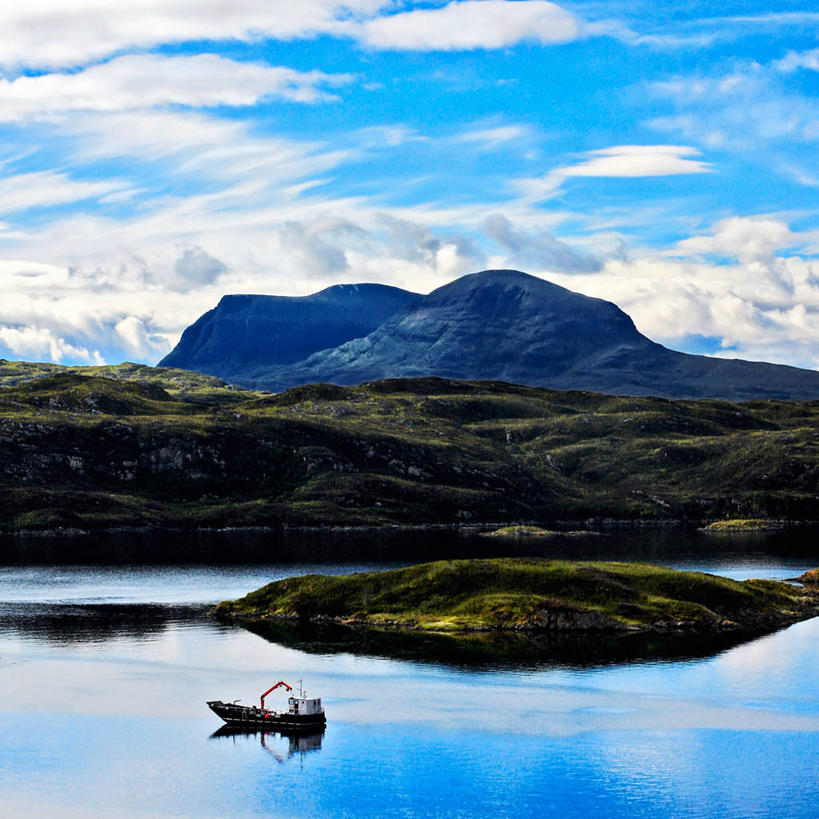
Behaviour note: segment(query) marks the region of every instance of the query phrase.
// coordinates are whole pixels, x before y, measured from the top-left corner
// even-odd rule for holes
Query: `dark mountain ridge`
[[[160,366],[193,370],[245,384],[264,376],[265,370],[271,366],[292,364],[301,360],[318,350],[334,347],[351,339],[368,334],[396,312],[416,302],[420,295],[397,288],[378,284],[335,285],[310,296],[294,297],[255,295],[225,295],[213,310],[207,312],[185,330],[179,343],[163,360]]]
[[[627,314],[610,302],[585,296],[516,270],[488,270],[462,277],[423,296],[377,285],[334,288],[301,299],[229,296],[185,331],[179,345],[159,364],[201,371],[256,389],[282,391],[296,385],[319,382],[351,385],[381,378],[433,376],[463,379],[492,379],[535,386],[675,398],[717,397],[731,400],[819,398],[819,372],[760,362],[721,359],[672,351],[640,334]]]

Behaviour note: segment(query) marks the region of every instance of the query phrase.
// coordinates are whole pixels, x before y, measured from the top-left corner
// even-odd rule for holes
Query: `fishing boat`
[[[326,717],[320,698],[308,698],[299,680],[299,695],[292,694],[294,688],[281,680],[261,694],[259,706],[240,705],[238,700],[231,703],[219,701],[208,701],[207,706],[228,725],[234,727],[258,727],[278,731],[288,731],[315,730],[326,725]],[[288,699],[288,709],[284,711],[276,711],[266,707],[264,698],[280,687],[284,687],[291,695]]]

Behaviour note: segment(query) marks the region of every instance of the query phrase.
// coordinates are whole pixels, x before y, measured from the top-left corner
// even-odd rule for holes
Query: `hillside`
[[[500,559],[440,561],[395,570],[336,576],[308,575],[273,582],[239,599],[221,603],[215,610],[216,617],[333,621],[346,625],[440,632],[463,631],[622,631],[635,632],[750,631],[771,629],[819,614],[819,596],[811,590],[776,581],[750,580],[741,582],[698,572],[678,571],[641,563],[554,561],[531,558],[504,558]]]
[[[592,517],[639,519],[779,518],[816,519],[819,490],[819,404],[769,401],[738,404],[712,400],[682,401],[558,391],[492,382],[462,382],[439,379],[384,380],[355,387],[305,386],[275,396],[228,389],[216,385],[177,390],[176,372],[157,370],[135,382],[84,376],[67,367],[60,375],[35,378],[0,391],[0,525],[7,529],[23,527],[146,525],[227,526],[266,524],[407,524],[576,520]],[[18,380],[29,365],[16,364]]]
[[[381,378],[435,376],[460,379],[488,379],[561,389],[579,389],[613,394],[652,395],[675,398],[719,397],[730,400],[780,399],[819,399],[819,372],[766,363],[720,359],[671,351],[640,334],[629,316],[612,303],[582,295],[516,270],[490,270],[462,277],[422,297],[393,289],[387,302],[374,285],[360,285],[354,300],[348,291],[335,288],[301,299],[231,296],[187,329],[178,347],[160,363],[217,374],[244,386],[278,392],[297,385],[322,382],[349,386]]]
[[[45,377],[66,375],[85,376],[149,385],[159,386],[170,394],[190,400],[200,400],[208,404],[233,401],[237,394],[237,390],[218,378],[183,369],[155,367],[127,362],[119,365],[79,366],[70,367],[46,362],[23,362],[0,359],[0,388],[19,386]]]

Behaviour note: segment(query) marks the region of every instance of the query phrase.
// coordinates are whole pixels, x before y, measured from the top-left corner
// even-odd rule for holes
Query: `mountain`
[[[366,335],[379,326],[394,313],[415,303],[420,297],[403,289],[377,284],[336,285],[306,297],[290,297],[255,295],[229,295],[222,298],[216,308],[207,312],[185,330],[178,345],[160,362],[159,366],[193,370],[243,384],[253,383],[264,376],[267,368],[298,362],[318,350],[335,347],[351,339]]]
[[[313,302],[333,289],[302,299],[279,299],[275,297],[228,297],[185,332],[179,346],[160,364],[203,371],[257,389],[280,391],[296,385],[317,382],[351,385],[380,378],[436,375],[449,378],[501,380],[535,386],[675,398],[718,397],[734,401],[762,398],[819,399],[819,372],[773,364],[713,358],[670,351],[639,333],[629,316],[612,303],[581,295],[520,271],[492,270],[467,275],[422,297],[394,289],[379,314],[371,313],[371,329],[357,333],[353,323],[345,323],[336,301]],[[243,313],[244,324],[230,319],[231,299],[256,299],[255,310]],[[310,305],[310,320],[303,324],[295,311],[282,318],[285,303]],[[269,326],[275,328],[275,339],[265,337]]]

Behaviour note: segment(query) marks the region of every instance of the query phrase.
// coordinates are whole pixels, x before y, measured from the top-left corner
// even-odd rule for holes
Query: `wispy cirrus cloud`
[[[793,143],[819,140],[819,104],[814,97],[795,93],[782,84],[781,74],[796,70],[800,61],[807,67],[810,60],[801,56],[786,57],[777,63],[764,65],[745,61],[713,73],[678,76],[648,84],[648,92],[657,100],[662,100],[672,107],[672,113],[650,119],[648,124],[655,129],[680,135],[712,148],[758,152],[761,145],[769,146],[778,143]]]
[[[531,141],[534,137],[534,129],[526,124],[517,123],[495,124],[484,123],[476,125],[465,130],[454,139],[455,142],[473,145],[483,150],[492,151],[501,148],[507,148],[512,143],[519,143],[523,141]]]
[[[9,214],[34,208],[42,208],[100,198],[106,195],[123,189],[128,184],[120,180],[108,179],[103,181],[81,180],[72,177],[68,174],[48,170],[42,171],[12,174],[0,176],[0,214]]]

